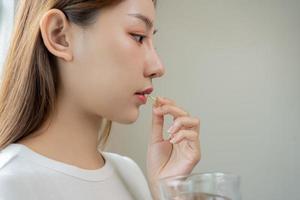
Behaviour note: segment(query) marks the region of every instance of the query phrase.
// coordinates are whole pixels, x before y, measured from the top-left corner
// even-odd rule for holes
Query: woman
[[[164,74],[164,69],[153,46],[155,3],[151,0],[21,0],[17,14],[14,33],[5,66],[0,97],[0,167],[0,199],[8,200],[13,199],[123,199],[159,199],[158,182],[160,178],[176,175],[189,174],[200,159],[199,128],[199,119],[192,117],[170,99],[158,97],[153,105],[153,120],[147,155],[147,183],[134,160],[119,155],[98,150],[103,148],[108,138],[112,121],[127,124],[136,122],[139,112],[139,107],[146,103],[146,95],[152,92],[152,79],[160,77]],[[163,118],[167,113],[174,117],[173,127],[169,129],[172,139],[163,140]]]

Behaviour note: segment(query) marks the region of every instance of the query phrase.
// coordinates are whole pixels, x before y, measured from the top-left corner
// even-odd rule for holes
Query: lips
[[[137,92],[134,94],[140,95],[151,94],[153,92],[153,88],[151,87],[149,88],[148,88],[142,91]]]
[[[137,98],[144,104],[146,104],[147,100],[147,97],[141,94],[136,94]]]
[[[135,95],[137,95],[138,99],[143,103],[145,104],[147,101],[147,97],[144,95],[148,95],[152,93],[153,89],[154,88],[150,87],[142,91],[136,92]]]

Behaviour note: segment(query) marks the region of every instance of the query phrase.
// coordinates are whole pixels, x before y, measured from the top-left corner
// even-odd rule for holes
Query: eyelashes
[[[139,43],[139,45],[143,44],[144,40],[148,38],[148,36],[134,33],[130,33],[130,34],[134,40],[138,43]],[[154,49],[157,50],[157,49],[154,45]],[[155,35],[155,32],[154,33]]]
[[[145,40],[146,37],[147,39],[147,36],[138,34],[135,34],[131,33],[132,36],[134,40],[141,44],[143,44],[144,40]]]

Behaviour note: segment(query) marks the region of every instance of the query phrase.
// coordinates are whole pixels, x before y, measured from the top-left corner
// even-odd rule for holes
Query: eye
[[[135,40],[140,43],[142,44],[144,40],[147,36],[136,34],[130,34],[133,36],[134,40]]]

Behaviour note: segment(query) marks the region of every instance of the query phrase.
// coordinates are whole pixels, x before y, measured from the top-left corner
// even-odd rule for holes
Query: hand
[[[151,133],[148,147],[147,160],[147,174],[151,189],[154,196],[158,197],[158,180],[165,177],[179,175],[187,175],[191,173],[194,167],[200,160],[201,155],[200,150],[199,134],[200,126],[200,122],[198,118],[189,117],[189,114],[182,109],[175,105],[175,102],[166,98],[157,97],[156,102],[153,107],[152,133]],[[166,140],[163,139],[163,132],[164,116],[166,113],[173,116],[173,128],[170,139]]]

